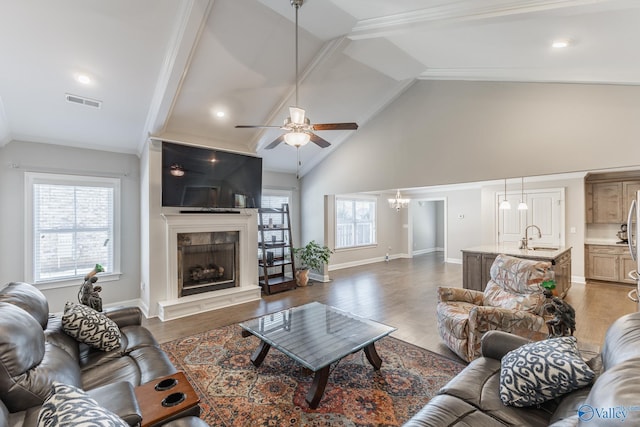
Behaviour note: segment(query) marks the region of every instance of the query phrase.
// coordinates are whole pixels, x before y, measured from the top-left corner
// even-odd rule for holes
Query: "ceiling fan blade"
[[[329,142],[315,134],[311,133],[309,133],[310,137],[310,141],[322,148],[325,148],[331,145]]]
[[[357,123],[351,122],[347,123],[337,123],[315,124],[313,125],[313,129],[317,131],[328,130],[354,130],[358,129]]]
[[[236,125],[235,128],[281,128],[281,126],[277,126],[259,125]]]
[[[272,149],[274,148],[284,141],[284,135],[285,134],[281,135],[264,148],[267,150]]]

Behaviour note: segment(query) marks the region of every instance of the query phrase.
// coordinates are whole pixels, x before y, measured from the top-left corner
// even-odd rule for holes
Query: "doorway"
[[[425,199],[415,200],[411,201],[410,218],[411,231],[409,234],[409,247],[411,256],[414,256],[428,253],[441,252],[446,260],[447,233],[446,232],[447,223],[446,218],[446,203],[444,198]]]

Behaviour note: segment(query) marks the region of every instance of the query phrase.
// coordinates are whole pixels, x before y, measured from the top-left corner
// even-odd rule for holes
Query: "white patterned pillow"
[[[128,427],[128,425],[122,418],[102,407],[93,399],[81,390],[73,386],[60,383],[54,382],[52,389],[52,394],[47,398],[42,406],[38,416],[37,425],[43,427]]]
[[[506,354],[501,360],[500,387],[500,398],[504,404],[519,407],[524,407],[539,404],[590,384],[596,375],[581,358],[576,343],[576,337],[565,337],[553,338],[524,345]]]
[[[105,315],[85,305],[68,302],[65,305],[64,313],[62,317],[62,325],[64,332],[77,340],[90,346],[105,351],[111,351],[119,348],[121,343],[121,333],[116,323]]]

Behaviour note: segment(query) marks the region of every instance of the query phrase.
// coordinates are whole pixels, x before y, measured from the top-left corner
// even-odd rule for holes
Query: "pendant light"
[[[402,198],[399,188],[396,193],[395,198],[391,199],[392,198],[388,199],[389,206],[397,211],[399,211],[403,208],[407,208],[410,202],[410,199]]]
[[[518,205],[518,210],[528,210],[528,206],[524,198],[524,189],[523,191],[524,185],[524,177],[522,177],[521,180],[521,197],[520,202]]]
[[[505,177],[504,184],[504,200],[500,203],[499,208],[501,210],[507,210],[511,209],[511,205],[509,201],[507,199],[507,180]]]

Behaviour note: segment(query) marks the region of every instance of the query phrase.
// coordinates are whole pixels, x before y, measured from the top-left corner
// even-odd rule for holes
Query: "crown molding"
[[[612,0],[514,0],[507,2],[497,0],[487,1],[452,2],[433,7],[376,18],[361,20],[355,25],[348,37],[353,40],[379,37],[389,35],[393,33],[412,31],[439,23],[446,23],[484,19],[564,8],[589,5],[602,2],[607,2]]]

